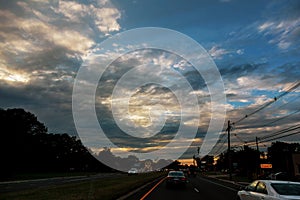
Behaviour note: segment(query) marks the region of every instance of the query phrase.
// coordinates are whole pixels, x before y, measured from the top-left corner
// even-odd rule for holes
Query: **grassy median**
[[[41,200],[50,200],[54,199],[59,200],[86,200],[84,199],[93,200],[112,200],[117,198],[131,191],[136,188],[164,175],[163,173],[157,172],[152,172],[154,173],[141,174],[133,176],[124,175],[122,176],[106,178],[102,178],[98,180],[94,180],[57,186],[53,186],[45,188],[34,189],[17,192],[12,192],[8,193],[0,194],[0,199],[15,200],[32,200],[36,199]]]
[[[87,176],[96,174],[96,172],[68,172],[62,173],[64,172],[60,172],[54,173],[56,172],[52,172],[48,173],[19,173],[15,174],[11,177],[4,179],[0,180],[3,181],[16,181],[25,180],[40,179],[58,177],[64,177],[81,176]]]

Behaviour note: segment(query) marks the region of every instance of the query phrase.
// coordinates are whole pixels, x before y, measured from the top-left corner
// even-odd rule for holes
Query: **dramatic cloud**
[[[235,126],[233,132],[233,144],[238,146],[256,137],[262,137],[299,123],[299,89],[287,90],[298,81],[300,76],[300,56],[299,52],[300,26],[299,1],[273,1],[267,2],[255,1],[250,3],[225,0],[209,2],[203,2],[143,1],[122,1],[96,0],[91,1],[85,0],[44,0],[9,1],[1,0],[0,14],[0,103],[3,108],[14,107],[22,107],[36,114],[49,128],[50,132],[65,132],[76,135],[72,112],[72,92],[75,77],[82,64],[96,63],[98,67],[104,67],[99,60],[114,57],[129,49],[130,53],[120,56],[107,67],[98,84],[95,102],[95,106],[100,124],[115,144],[119,144],[122,148],[111,151],[133,151],[150,152],[167,144],[174,138],[181,116],[188,118],[183,125],[187,130],[198,129],[196,136],[185,158],[190,158],[197,147],[201,145],[211,119],[212,92],[207,89],[208,84],[204,79],[187,60],[171,52],[150,49],[144,44],[145,49],[133,51],[136,47],[114,43],[98,61],[92,54],[103,51],[96,46],[113,34],[134,28],[158,26],[173,29],[188,35],[206,48],[207,52],[216,63],[224,82],[226,90],[227,102],[218,108],[227,108],[227,119],[236,121],[288,91],[283,97]],[[175,94],[181,90],[178,86],[183,79],[187,80],[193,90],[182,99],[189,104],[191,96],[196,96],[200,112],[193,108],[182,110]],[[148,76],[158,76],[163,84],[148,83],[132,90],[135,83],[145,80]],[[116,86],[124,93],[132,94],[129,99],[112,97]],[[90,120],[86,117],[86,129],[92,133],[95,127],[90,127]],[[299,141],[299,135],[281,139],[288,141]],[[131,125],[127,136],[121,128],[126,125]],[[177,140],[178,149],[184,149],[184,141]],[[220,144],[212,153],[219,153],[224,149]],[[126,76],[130,81],[118,84]],[[144,130],[140,132],[131,131],[138,127]],[[202,57],[191,51],[191,57]],[[153,132],[159,128],[159,134],[154,136]],[[84,138],[92,142],[98,138]],[[128,75],[131,71],[135,71],[135,76]],[[162,37],[158,44],[166,41]],[[173,42],[180,47],[186,45]],[[99,151],[99,145],[92,148]],[[261,143],[261,147],[270,143]],[[226,140],[221,138],[221,145]],[[86,81],[87,86],[92,83]]]
[[[1,86],[0,90],[7,94],[6,98],[1,98],[1,102],[3,106],[17,107],[23,107],[32,111],[40,117],[49,127],[50,131],[65,132],[71,131],[71,134],[75,134],[71,111],[71,98],[73,81],[76,75],[76,72],[81,64],[82,60],[91,48],[96,44],[99,39],[121,29],[117,21],[121,16],[120,12],[108,1],[96,1],[92,2],[86,1],[12,1],[2,3],[4,9],[0,9],[0,46],[2,50],[0,53],[0,76]],[[17,91],[19,98],[14,98],[14,95],[7,95],[12,91]],[[68,126],[63,125],[63,122],[70,125]],[[19,99],[28,99],[23,102]]]

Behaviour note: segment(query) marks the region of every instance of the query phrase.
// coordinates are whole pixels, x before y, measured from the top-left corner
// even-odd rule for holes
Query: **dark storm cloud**
[[[236,65],[232,66],[224,67],[220,69],[220,74],[221,72],[222,77],[233,77],[231,78],[238,77],[248,75],[252,73],[258,69],[262,67],[265,67],[261,64],[243,64],[241,65]]]
[[[12,87],[4,83],[1,84],[0,91],[1,96],[0,101],[1,107],[17,107],[24,108],[32,112],[37,115],[39,120],[44,123],[48,127],[50,132],[55,132],[57,133],[66,132],[70,134],[76,134],[72,117],[71,103],[72,85],[67,81],[57,81],[53,84],[53,80],[42,81],[36,81],[35,84],[27,85],[26,86]]]

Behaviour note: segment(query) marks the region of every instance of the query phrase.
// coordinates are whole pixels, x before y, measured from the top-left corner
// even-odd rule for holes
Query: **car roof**
[[[257,181],[268,183],[270,184],[275,183],[288,184],[289,183],[296,184],[300,184],[300,182],[287,181],[275,180],[259,180]]]
[[[177,172],[182,173],[184,172],[177,170],[179,171],[172,170],[174,171],[169,171],[169,173],[179,173]]]

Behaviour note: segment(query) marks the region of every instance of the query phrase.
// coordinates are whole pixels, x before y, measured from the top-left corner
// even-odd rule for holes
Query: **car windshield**
[[[184,176],[183,172],[170,172],[169,175],[170,176],[174,177],[177,176],[175,177],[180,176]]]
[[[271,185],[275,190],[278,194],[283,195],[300,195],[300,184],[290,183],[272,183]]]

